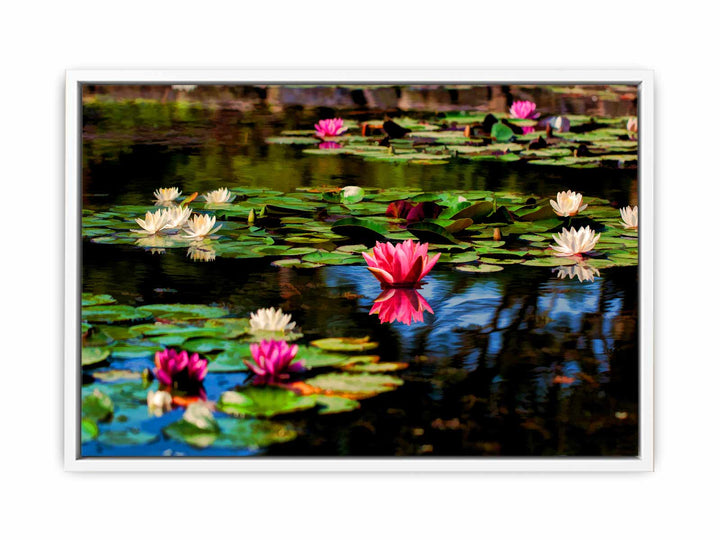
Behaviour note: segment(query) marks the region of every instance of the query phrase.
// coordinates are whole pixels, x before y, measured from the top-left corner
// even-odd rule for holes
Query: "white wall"
[[[602,2],[445,2],[333,1],[310,13],[310,2],[154,2],[146,1],[101,2],[96,0],[45,3],[15,2],[4,4],[0,40],[4,70],[0,104],[2,235],[3,391],[1,420],[2,492],[0,530],[15,529],[7,538],[28,538],[67,531],[75,538],[209,537],[221,534],[231,538],[316,537],[388,537],[581,538],[640,538],[666,533],[672,537],[708,538],[717,533],[717,469],[711,461],[718,451],[717,390],[720,377],[717,337],[716,213],[710,204],[718,202],[718,92],[716,19],[700,1],[637,3],[609,0]],[[656,152],[656,314],[657,472],[649,474],[321,475],[209,475],[72,474],[61,471],[61,326],[63,163],[63,71],[67,68],[118,67],[230,67],[267,65],[546,67],[624,67],[656,69]]]

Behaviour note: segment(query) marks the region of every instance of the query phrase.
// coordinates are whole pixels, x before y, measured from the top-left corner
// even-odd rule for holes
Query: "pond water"
[[[182,249],[144,249],[125,243],[98,243],[86,236],[82,244],[82,289],[85,294],[110,295],[122,305],[201,304],[222,306],[231,318],[242,318],[262,307],[282,307],[302,329],[301,346],[325,337],[367,337],[379,347],[364,354],[380,355],[382,363],[406,368],[384,374],[401,379],[393,390],[362,399],[359,409],[336,414],[295,413],[272,418],[276,427],[293,436],[276,436],[274,443],[198,444],[168,436],[164,429],[183,418],[182,406],[158,417],[149,414],[144,395],[158,383],[139,379],[139,374],[153,367],[152,355],[114,356],[83,373],[83,396],[99,389],[113,397],[115,410],[111,422],[97,422],[98,432],[81,445],[83,456],[205,456],[216,455],[315,456],[631,456],[638,453],[638,266],[604,266],[589,281],[567,278],[555,267],[511,264],[494,273],[467,273],[439,263],[419,288],[401,292],[412,305],[429,305],[411,324],[382,322],[373,309],[383,291],[364,263],[312,268],[274,267],[264,258],[217,257],[210,261],[195,261]],[[637,203],[636,169],[541,167],[518,163],[453,161],[433,166],[365,160],[357,156],[307,154],[301,146],[266,143],[266,139],[286,130],[307,129],[309,120],[299,113],[283,114],[196,111],[182,122],[126,114],[119,118],[86,110],[83,146],[83,209],[100,213],[121,205],[151,205],[153,189],[175,185],[187,194],[227,187],[262,188],[291,193],[300,188],[353,185],[368,188],[419,189],[423,192],[472,191],[512,192],[548,198],[567,188],[610,202],[616,207]],[[249,385],[249,371],[210,371],[203,385],[207,401],[216,402],[224,392]],[[113,380],[94,377],[97,372],[125,373]]]

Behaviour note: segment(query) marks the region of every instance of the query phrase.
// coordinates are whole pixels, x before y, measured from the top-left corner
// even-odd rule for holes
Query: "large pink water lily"
[[[205,359],[201,359],[197,353],[190,355],[185,351],[178,352],[173,349],[166,349],[155,354],[155,368],[154,372],[156,377],[161,384],[167,387],[173,387],[187,390],[199,387],[207,374],[208,361]]]
[[[510,108],[510,114],[513,118],[524,119],[533,119],[538,117],[539,113],[535,113],[536,105],[534,102],[528,101],[514,101]]]
[[[276,383],[289,378],[290,373],[301,371],[305,368],[302,361],[293,361],[298,350],[298,345],[288,345],[286,341],[270,339],[272,340],[262,340],[259,344],[255,343],[250,345],[251,353],[253,357],[253,363],[245,359],[245,364],[256,375],[255,382],[260,383]]]
[[[397,321],[409,325],[415,322],[423,322],[424,318],[424,312],[434,313],[431,307],[424,297],[416,289],[406,288],[391,288],[383,291],[381,295],[376,298],[369,314],[377,314],[382,323],[391,323]]]
[[[334,118],[322,120],[315,124],[316,136],[320,138],[335,137],[340,135],[348,129],[343,126],[343,120],[340,118]]]
[[[428,257],[428,244],[417,243],[412,240],[407,240],[398,244],[377,242],[371,254],[363,253],[369,269],[380,282],[383,287],[417,287],[422,279],[428,274],[439,258],[440,254]]]

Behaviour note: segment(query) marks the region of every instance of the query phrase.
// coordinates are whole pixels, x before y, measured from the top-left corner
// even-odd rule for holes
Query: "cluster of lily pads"
[[[408,365],[397,362],[380,362],[380,356],[368,354],[379,346],[368,338],[325,338],[303,345],[292,343],[303,337],[289,315],[276,308],[261,309],[246,318],[233,317],[227,308],[220,306],[177,304],[133,306],[119,304],[109,295],[83,294],[83,337],[82,364],[84,377],[82,431],[84,443],[95,440],[112,445],[148,444],[159,439],[159,433],[142,430],[142,418],[161,418],[177,409],[185,409],[182,418],[164,426],[163,435],[195,447],[240,448],[254,450],[276,443],[290,441],[298,435],[297,427],[287,421],[287,417],[301,411],[331,414],[354,410],[360,406],[360,400],[395,389],[403,383],[402,379],[385,373],[404,369]],[[204,385],[210,375],[221,376],[227,387],[215,402],[208,400]],[[140,420],[128,428],[129,419]]]
[[[579,115],[541,115],[532,101],[516,101],[509,108],[507,113],[488,113],[473,111],[446,113],[433,120],[425,121],[406,117],[392,120],[373,120],[360,123],[340,118],[324,119],[315,124],[314,130],[290,130],[266,139],[269,144],[286,144],[303,146],[305,154],[342,154],[356,156],[369,160],[435,165],[447,163],[452,160],[526,162],[532,165],[583,168],[605,167],[622,168],[637,167],[637,117],[597,118]]]

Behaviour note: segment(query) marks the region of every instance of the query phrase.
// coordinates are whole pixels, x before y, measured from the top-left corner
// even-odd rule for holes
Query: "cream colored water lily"
[[[268,331],[281,332],[290,331],[296,326],[296,322],[291,322],[291,315],[283,313],[282,309],[268,308],[263,308],[250,315],[250,326],[252,332]]]
[[[588,226],[576,230],[573,226],[569,231],[563,228],[561,233],[552,236],[557,245],[551,245],[551,248],[556,251],[556,255],[561,256],[567,256],[580,255],[592,251],[599,239],[601,235],[597,234]]]
[[[196,214],[186,222],[186,227],[184,231],[186,234],[185,238],[200,238],[211,235],[221,228],[221,225],[214,228],[216,220],[216,216],[204,215],[200,215]]]
[[[165,210],[158,210],[154,213],[146,212],[145,219],[137,218],[135,220],[142,230],[133,230],[131,231],[141,234],[156,234],[168,227],[168,215]]]
[[[176,200],[182,193],[178,188],[174,187],[169,188],[160,188],[154,191],[154,195],[156,199],[156,204],[165,204],[170,203]]]
[[[192,213],[192,209],[186,206],[173,206],[162,211],[167,214],[168,228],[177,229],[182,227],[187,221]]]
[[[220,188],[204,194],[203,196],[207,204],[220,204],[232,202],[236,197],[226,188]]]
[[[600,275],[599,269],[587,264],[577,264],[570,266],[562,266],[554,268],[553,271],[557,272],[557,277],[561,279],[569,278],[570,279],[576,278],[581,282],[587,281],[594,282],[595,277]]]
[[[191,260],[195,261],[204,262],[210,262],[215,260],[216,256],[216,251],[212,247],[205,245],[191,245],[188,249],[187,256],[191,258]]]
[[[172,397],[169,392],[161,390],[154,392],[152,390],[147,393],[147,403],[149,412],[155,416],[162,416],[165,412],[169,412],[172,408]]]
[[[632,207],[629,206],[624,208],[620,209],[620,212],[623,223],[623,226],[627,229],[638,229],[638,206]]]
[[[553,200],[549,200],[554,211],[558,216],[565,217],[573,216],[585,209],[588,204],[582,205],[582,194],[567,190],[569,191],[559,192],[557,194],[557,201]]]

